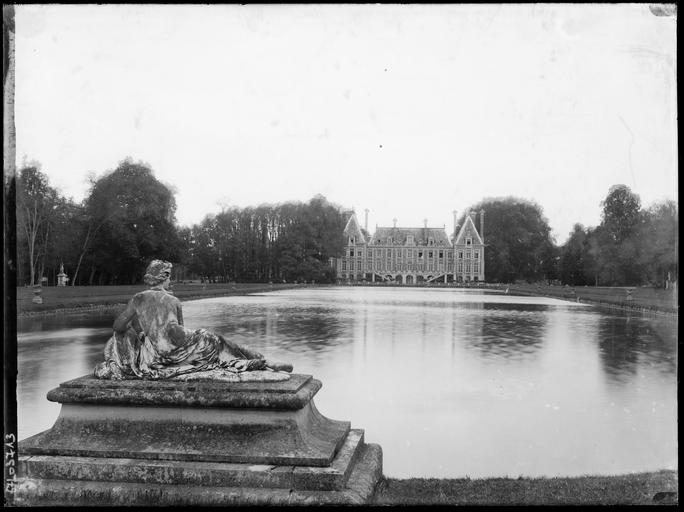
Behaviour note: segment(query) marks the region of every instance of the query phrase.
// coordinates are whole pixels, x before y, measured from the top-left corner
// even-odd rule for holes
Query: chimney
[[[393,220],[393,226],[396,230],[397,219],[395,217]]]
[[[427,228],[427,219],[424,219],[424,227]]]
[[[369,210],[367,209],[365,209],[365,219],[364,228],[367,233],[368,230],[368,216]]]
[[[457,210],[453,210],[453,217],[454,229],[453,234],[454,232],[454,239],[457,235],[458,228],[457,217]]]
[[[485,212],[482,208],[480,211],[480,237],[484,243],[484,218]]]

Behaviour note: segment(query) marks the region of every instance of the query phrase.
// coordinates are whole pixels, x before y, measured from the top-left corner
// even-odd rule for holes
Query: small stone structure
[[[102,380],[87,376],[66,382],[48,393],[48,400],[62,404],[60,415],[52,428],[20,442],[18,476],[15,505],[131,505],[336,504],[360,504],[369,502],[382,473],[382,451],[378,445],[365,443],[363,429],[352,429],[349,422],[328,419],[318,412],[312,400],[323,384],[309,375],[291,374],[288,380],[230,382],[210,380]]]
[[[61,287],[67,286],[69,279],[67,275],[64,271],[64,269],[63,264],[60,264],[60,271],[57,275],[57,286],[63,286]]]

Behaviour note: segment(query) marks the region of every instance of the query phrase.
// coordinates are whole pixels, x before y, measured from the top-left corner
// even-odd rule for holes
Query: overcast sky
[[[34,6],[16,6],[16,103],[17,159],[38,160],[54,186],[78,201],[85,198],[88,172],[102,174],[127,156],[149,163],[160,180],[176,187],[178,223],[190,225],[227,205],[246,206],[295,200],[306,201],[319,192],[343,207],[354,208],[363,224],[364,209],[369,208],[369,228],[391,225],[396,216],[399,226],[453,226],[452,209],[460,211],[486,197],[516,196],[536,201],[543,208],[558,242],[564,242],[575,221],[594,226],[600,222],[600,203],[611,185],[623,182],[639,194],[644,205],[667,198],[677,199],[676,52],[676,19],[654,16],[646,5],[414,5]]]

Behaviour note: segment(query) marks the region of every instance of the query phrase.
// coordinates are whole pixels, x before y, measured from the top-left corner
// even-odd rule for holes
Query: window
[[[471,269],[470,261],[466,260],[465,267],[465,271],[466,273],[470,273]]]
[[[429,238],[428,240],[428,244],[429,246],[433,246],[434,244],[434,240],[433,238]]]
[[[349,264],[350,264],[349,268],[350,270],[354,270],[354,261],[352,260],[350,260]]]
[[[407,238],[407,244],[414,244],[414,237],[412,235],[408,235]]]
[[[413,258],[413,250],[408,250],[407,253],[407,255],[409,259]]]
[[[479,261],[475,261],[473,264],[473,269],[474,273],[478,273],[480,272]]]
[[[448,258],[449,260],[453,259],[453,253],[450,251],[447,252]]]
[[[423,251],[418,251],[418,258],[422,259],[423,257]]]
[[[474,259],[479,259],[479,252],[480,251],[476,250],[474,252]]]
[[[349,254],[350,257],[354,257],[354,249],[350,249]]]
[[[387,243],[388,245],[392,244],[392,237],[388,237],[387,239]]]
[[[439,253],[439,259],[443,259],[443,255],[444,255],[442,250],[440,250]]]
[[[363,252],[364,251],[360,250],[358,252],[358,257],[362,258],[363,256]]]
[[[459,259],[463,259],[463,251],[459,251],[458,253],[458,257]]]
[[[472,250],[468,249],[466,251],[466,259],[471,259],[471,251]]]
[[[356,242],[355,243],[355,238],[356,237],[352,236],[350,237],[349,238],[349,243],[350,245],[354,245]]]
[[[346,260],[343,260],[342,263],[342,269],[343,271],[346,270],[347,267],[346,262],[347,264]]]
[[[472,246],[472,239],[470,238],[466,238],[466,245],[470,246],[471,244]]]
[[[458,263],[458,272],[461,273],[463,272],[463,263],[464,262],[460,261]]]
[[[433,258],[433,251],[429,251],[428,254],[428,258]]]

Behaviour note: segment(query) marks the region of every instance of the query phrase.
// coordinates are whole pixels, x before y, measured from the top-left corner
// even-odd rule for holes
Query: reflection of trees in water
[[[479,335],[475,331],[466,337],[464,345],[468,348],[477,351],[485,357],[503,358],[514,360],[527,359],[535,355],[544,343],[548,321],[546,314],[548,306],[540,305],[500,304],[485,303],[483,314],[480,321],[481,326]],[[466,317],[462,320],[466,322],[470,319]]]
[[[642,317],[622,316],[601,316],[599,320],[598,333],[599,353],[607,375],[615,380],[622,381],[625,377],[636,375],[639,365],[648,364],[668,374],[674,374],[676,370],[676,352],[677,340],[676,323],[668,319],[658,319]]]
[[[225,330],[235,341],[249,345],[256,338],[263,340],[264,344],[295,351],[309,350],[318,351],[325,350],[329,347],[353,341],[352,330],[352,321],[340,315],[340,310],[335,308],[317,307],[295,308],[280,308],[255,318],[248,318],[227,326]]]

